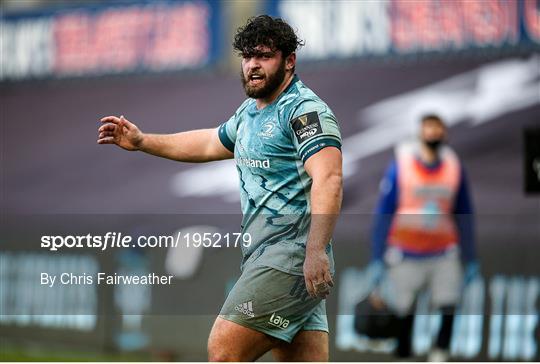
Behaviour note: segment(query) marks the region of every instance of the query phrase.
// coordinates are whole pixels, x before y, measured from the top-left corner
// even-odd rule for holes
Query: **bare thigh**
[[[233,361],[255,361],[265,353],[279,344],[280,340],[270,337],[265,334],[230,321],[218,317],[215,322],[211,331],[208,342],[208,360],[212,362]]]
[[[329,360],[328,337],[328,333],[323,331],[309,331],[300,331],[295,336],[293,340],[290,344],[282,341],[276,347],[272,349],[272,353],[275,359],[279,361],[294,361],[298,362],[303,361],[314,361],[325,362]]]

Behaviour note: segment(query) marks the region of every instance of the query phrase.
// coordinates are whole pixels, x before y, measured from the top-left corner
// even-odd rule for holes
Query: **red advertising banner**
[[[216,2],[204,1],[163,2],[137,3],[127,6],[88,8],[79,8],[40,15],[2,17],[1,22],[3,30],[1,36],[3,52],[0,80],[5,79],[13,80],[37,77],[56,76],[56,77],[97,75],[134,72],[191,69],[207,66],[215,60],[219,44],[218,36],[220,32],[219,17],[219,6]]]
[[[449,53],[477,49],[501,49],[540,50],[540,0],[399,0],[377,1],[318,1],[302,2],[293,0],[269,1],[268,12],[286,19],[299,29],[301,37],[306,40],[306,46],[302,51],[300,59],[306,60],[319,60],[371,56],[395,56],[437,52]]]

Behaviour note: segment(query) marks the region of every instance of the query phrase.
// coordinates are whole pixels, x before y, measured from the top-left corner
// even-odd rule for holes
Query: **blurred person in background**
[[[333,256],[330,242],[342,200],[341,139],[336,118],[328,106],[295,76],[296,50],[303,43],[288,24],[280,19],[262,15],[249,20],[245,26],[238,29],[233,45],[241,56],[241,81],[248,98],[227,121],[217,128],[191,131],[168,135],[143,134],[137,126],[123,117],[109,116],[101,119],[98,144],[115,144],[127,150],[140,151],[181,162],[204,162],[234,158],[240,179],[241,206],[243,214],[242,233],[251,234],[253,243],[249,246],[242,246],[242,275],[230,292],[212,329],[208,343],[209,361],[253,361],[271,349],[275,359],[283,361],[328,361],[328,329],[325,300],[333,283]],[[210,100],[201,100],[201,106],[205,108]]]
[[[429,290],[432,308],[442,311],[443,319],[435,344],[429,355],[429,361],[444,361],[448,358],[455,309],[459,301],[462,288],[475,277],[479,270],[476,259],[473,220],[473,208],[465,171],[456,153],[447,145],[447,127],[439,115],[425,115],[421,120],[419,140],[404,142],[396,147],[395,154],[380,184],[380,198],[375,214],[375,220],[372,238],[372,261],[367,270],[375,287],[381,283],[380,298],[375,293],[374,302],[381,298],[398,317],[397,324],[398,347],[395,354],[403,358],[411,356],[411,347],[415,302],[419,292],[425,288]],[[464,275],[460,258],[466,271]]]

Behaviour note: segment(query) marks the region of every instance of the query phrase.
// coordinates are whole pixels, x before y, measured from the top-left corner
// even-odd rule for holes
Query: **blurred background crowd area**
[[[299,53],[301,62],[306,62],[374,58],[378,61],[400,59],[414,62],[422,54],[443,59],[449,54],[459,55],[470,52],[487,56],[499,56],[503,54],[526,54],[537,48],[539,40],[538,5],[535,0],[433,1],[368,0],[364,1],[282,1],[278,0],[244,1],[138,1],[118,0],[108,1],[8,0],[2,2],[2,80],[16,80],[49,77],[62,77],[188,70],[229,66],[237,67],[230,45],[234,31],[250,16],[262,13],[285,17],[306,41],[306,47]]]
[[[336,288],[328,301],[332,361],[390,360],[394,341],[375,342],[353,330],[354,306],[363,295],[364,269],[370,258],[370,234],[380,180],[393,154],[393,145],[418,133],[419,118],[426,113],[439,113],[449,127],[450,142],[467,170],[476,214],[477,241],[482,276],[467,289],[452,338],[452,357],[470,360],[539,360],[539,326],[538,322],[540,215],[538,188],[540,165],[532,154],[540,126],[540,0],[413,0],[303,1],[281,0],[240,1],[51,1],[10,0],[1,2],[0,35],[0,108],[2,143],[2,217],[11,234],[0,241],[0,360],[206,360],[206,337],[227,291],[239,273],[240,252],[232,249],[207,249],[200,253],[165,249],[110,251],[98,254],[87,250],[51,253],[40,249],[38,236],[49,230],[61,234],[89,230],[145,232],[202,231],[230,231],[240,224],[237,176],[233,161],[194,165],[177,163],[95,144],[98,121],[104,115],[124,115],[147,132],[166,133],[217,126],[228,119],[245,98],[239,79],[239,58],[230,49],[235,30],[251,16],[264,13],[287,19],[307,44],[298,53],[297,75],[333,108],[342,132],[345,175],[343,213],[335,232]],[[53,290],[39,286],[39,272],[93,273],[102,271],[142,273],[159,272],[175,274],[173,286],[144,288],[83,286]],[[420,299],[414,329],[414,351],[421,359],[427,352],[441,317],[425,314],[426,302]]]

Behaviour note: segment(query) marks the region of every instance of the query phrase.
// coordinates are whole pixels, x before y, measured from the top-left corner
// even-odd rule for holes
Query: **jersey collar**
[[[299,81],[299,77],[295,74],[294,74],[293,78],[289,84],[283,92],[282,92],[283,94],[288,92],[297,81]]]

